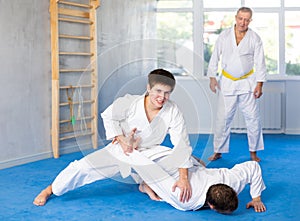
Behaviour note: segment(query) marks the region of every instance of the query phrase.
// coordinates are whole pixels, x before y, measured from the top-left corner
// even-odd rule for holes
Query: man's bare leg
[[[260,158],[258,157],[257,156],[256,152],[250,152],[251,159],[254,161],[259,162],[260,162]]]
[[[52,187],[50,184],[49,186],[40,192],[36,197],[33,202],[33,204],[37,206],[41,206],[45,205],[49,197],[53,194],[52,191]]]
[[[139,191],[143,193],[146,193],[151,199],[156,201],[160,201],[161,199],[148,185],[144,182],[142,182],[139,186]]]
[[[214,161],[219,159],[223,156],[222,155],[221,153],[215,153],[207,159],[210,161]]]

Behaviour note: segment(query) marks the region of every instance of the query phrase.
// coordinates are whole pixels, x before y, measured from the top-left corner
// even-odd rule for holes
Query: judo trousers
[[[215,129],[214,136],[214,153],[225,153],[229,152],[229,141],[230,139],[231,125],[237,108],[238,106],[243,115],[246,123],[249,151],[253,152],[264,149],[262,130],[260,119],[260,115],[259,111],[258,100],[254,97],[253,93],[249,93],[237,95],[224,95],[219,91],[218,98],[218,105],[216,115]]]
[[[124,178],[131,176],[133,179],[132,183],[138,183],[143,182],[138,175],[132,171],[132,160],[128,156],[124,154],[122,148],[118,145],[109,144],[109,145],[86,156],[79,160],[76,160],[72,162],[63,170],[59,173],[55,179],[52,184],[52,190],[53,194],[59,196],[69,191],[73,190],[77,188],[96,181],[105,179],[110,178],[115,178],[120,179],[120,174]],[[144,156],[141,152],[140,155],[144,157],[143,159],[149,159],[145,161],[152,163],[163,159],[163,155],[153,161]],[[168,164],[164,164],[166,169],[169,173],[173,173],[179,169],[168,167]],[[162,165],[165,163],[161,163]]]

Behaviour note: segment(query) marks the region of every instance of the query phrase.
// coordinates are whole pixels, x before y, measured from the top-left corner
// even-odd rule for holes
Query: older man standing
[[[262,96],[262,88],[263,84],[266,80],[266,68],[262,41],[258,34],[248,27],[252,19],[252,9],[245,7],[239,8],[235,17],[236,22],[233,27],[225,30],[221,33],[217,41],[208,66],[208,75],[210,78],[210,88],[213,92],[218,94],[218,105],[215,125],[214,140],[214,154],[208,159],[212,161],[221,158],[222,154],[229,152],[230,126],[238,106],[242,112],[246,122],[247,130],[248,142],[251,159],[258,162],[261,160],[257,156],[257,151],[264,149],[264,145],[263,140],[258,103],[257,99]],[[216,78],[220,59],[221,63],[222,72],[219,83]]]

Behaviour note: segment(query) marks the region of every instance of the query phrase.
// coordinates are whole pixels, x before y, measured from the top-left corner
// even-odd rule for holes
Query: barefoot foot
[[[49,186],[45,189],[40,192],[36,197],[33,202],[34,205],[39,206],[44,206],[46,203],[48,199],[52,194],[52,189],[51,185]]]
[[[140,192],[145,193],[153,200],[158,201],[162,200],[161,199],[147,184],[143,182],[143,183],[140,184],[139,187]]]
[[[256,152],[250,152],[251,160],[253,161],[260,162],[261,161],[259,157],[257,157]]]
[[[210,161],[214,161],[219,159],[223,156],[222,155],[221,153],[215,153],[210,157],[207,159]]]

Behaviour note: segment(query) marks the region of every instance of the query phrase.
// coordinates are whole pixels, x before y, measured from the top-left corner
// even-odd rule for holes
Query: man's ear
[[[214,210],[214,206],[212,204],[208,203],[207,203],[210,208],[210,209]]]
[[[149,93],[151,89],[149,84],[147,84],[147,92]]]

